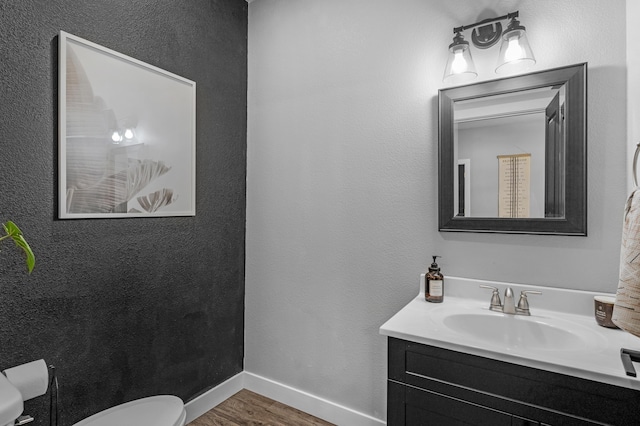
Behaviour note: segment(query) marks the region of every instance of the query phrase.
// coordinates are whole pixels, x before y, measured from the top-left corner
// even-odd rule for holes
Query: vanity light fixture
[[[471,55],[469,42],[464,40],[463,31],[473,28],[471,36],[473,45],[481,49],[486,49],[495,45],[498,41],[502,40],[497,66],[495,72],[499,74],[522,70],[532,65],[536,62],[527,38],[525,27],[517,20],[520,12],[516,11],[503,16],[483,20],[473,24],[453,28],[454,35],[453,43],[449,45],[449,53],[443,79],[444,83],[463,83],[473,79],[478,75]],[[506,30],[502,30],[501,20],[510,20]]]
[[[471,80],[478,76],[476,70],[469,47],[469,42],[465,40],[461,32],[463,27],[459,27],[454,30],[459,30],[454,37],[453,43],[449,45],[449,53],[443,80],[446,83],[463,83]]]

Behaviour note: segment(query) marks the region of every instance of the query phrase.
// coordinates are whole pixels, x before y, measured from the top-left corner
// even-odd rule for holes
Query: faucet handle
[[[490,310],[492,310],[502,312],[502,303],[500,299],[499,290],[498,288],[492,286],[484,285],[480,285],[481,288],[484,288],[493,290],[493,291],[490,304]]]
[[[530,315],[529,305],[527,297],[527,294],[532,294],[539,295],[543,293],[539,291],[529,290],[522,290],[519,301],[516,309],[518,314],[526,315]]]

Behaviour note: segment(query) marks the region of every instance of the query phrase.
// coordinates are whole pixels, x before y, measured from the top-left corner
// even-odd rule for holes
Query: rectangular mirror
[[[576,235],[586,235],[586,63],[539,72],[439,90],[439,230],[446,231],[489,232]]]

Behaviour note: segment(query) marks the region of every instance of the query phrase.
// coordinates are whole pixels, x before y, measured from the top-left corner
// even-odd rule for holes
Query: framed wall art
[[[196,83],[192,81],[62,31],[59,37],[59,217],[64,219],[79,218],[109,218],[195,215],[195,112]]]

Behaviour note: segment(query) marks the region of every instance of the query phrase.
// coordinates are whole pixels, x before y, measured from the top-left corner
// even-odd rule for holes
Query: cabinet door
[[[431,392],[481,407],[488,407],[495,411],[513,415],[513,426],[520,426],[534,424],[559,426],[614,425],[639,425],[638,410],[631,408],[640,406],[640,391],[541,370],[431,346],[389,338],[389,379],[419,389],[427,389]],[[391,409],[387,412],[393,417]]]
[[[498,411],[436,393],[412,387],[406,386],[404,390],[405,395],[404,410],[405,425],[453,426],[473,425],[478,426],[511,426],[512,417],[510,414]]]

